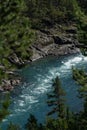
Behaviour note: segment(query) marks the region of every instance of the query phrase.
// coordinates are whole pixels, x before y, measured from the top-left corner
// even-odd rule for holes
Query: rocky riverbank
[[[68,29],[66,26],[66,29],[62,29],[62,26],[60,25],[55,25],[55,27],[53,28],[47,29],[36,31],[37,38],[35,42],[36,43],[32,43],[34,44],[30,47],[33,52],[33,54],[30,59],[30,61],[34,61],[40,58],[42,58],[48,55],[52,55],[59,56],[63,55],[76,53],[80,52],[79,48],[77,48],[77,46],[79,43],[77,39],[77,28],[74,26],[70,26]]]
[[[27,51],[31,51],[32,52],[32,56],[30,58],[26,59],[21,59],[19,55],[18,54],[14,52],[10,55],[9,54],[8,60],[10,63],[15,65],[19,67],[17,68],[20,68],[31,62],[41,58],[45,57],[49,55],[59,56],[63,55],[72,54],[80,52],[79,48],[77,47],[79,44],[78,40],[77,39],[77,27],[76,29],[75,25],[70,25],[67,27],[63,27],[60,25],[55,25],[55,26],[51,28],[47,28],[40,30],[35,30],[36,34],[36,39],[33,43],[32,45],[27,48]],[[14,77],[7,80],[2,80],[2,84],[0,88],[0,91],[10,91],[14,89],[14,87],[20,83],[20,78],[13,76],[11,77]],[[16,74],[12,71],[12,72],[8,74],[13,75]]]
[[[5,72],[9,74],[9,78],[7,79],[2,79],[0,87],[0,92],[11,91],[17,86],[21,83],[21,78],[16,72],[12,71],[7,71]]]
[[[40,30],[35,30],[36,34],[36,38],[34,42],[27,50],[27,51],[31,51],[32,52],[32,56],[29,59],[25,60],[21,59],[16,53],[14,53],[8,57],[9,61],[14,64],[19,66],[19,67],[23,66],[32,61],[34,61],[40,58],[42,58],[48,55],[53,55],[58,56],[63,55],[76,53],[80,52],[79,48],[77,47],[79,44],[78,40],[77,39],[77,27],[76,29],[75,25],[70,26],[63,29],[64,28],[60,25],[56,25],[52,28]]]

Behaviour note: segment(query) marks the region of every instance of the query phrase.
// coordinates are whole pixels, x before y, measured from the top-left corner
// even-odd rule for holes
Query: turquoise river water
[[[38,60],[30,64],[30,65],[23,69],[19,71],[23,79],[23,83],[15,89],[13,93],[12,94],[12,98],[11,96],[12,103],[10,107],[11,114],[5,119],[3,120],[2,127],[3,130],[6,130],[6,127],[9,122],[12,122],[20,125],[21,126],[21,130],[24,130],[24,124],[26,123],[30,113],[34,114],[37,117],[38,121],[43,123],[45,120],[45,116],[50,109],[47,105],[46,100],[47,102],[47,94],[52,88],[52,79],[56,77],[57,75],[59,76],[62,83],[62,85],[65,90],[67,94],[66,97],[67,101],[66,103],[70,108],[73,112],[78,112],[83,109],[83,102],[82,100],[78,98],[78,94],[77,90],[79,86],[76,83],[72,78],[72,70],[71,72],[72,66],[79,68],[82,68],[86,70],[87,70],[87,57],[85,57],[80,54],[76,54],[74,55],[66,56],[62,56],[58,58],[56,57],[47,57],[43,59]]]

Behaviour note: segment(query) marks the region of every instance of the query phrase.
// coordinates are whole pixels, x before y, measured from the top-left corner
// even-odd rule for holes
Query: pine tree
[[[11,103],[10,99],[10,95],[8,94],[6,94],[4,98],[5,99],[1,101],[0,104],[0,121],[1,123],[3,119],[10,114],[9,107]]]
[[[58,76],[53,80],[53,82],[52,87],[53,85],[53,90],[52,94],[48,94],[48,102],[47,100],[48,106],[54,106],[53,110],[48,113],[48,115],[52,114],[56,112],[58,113],[58,117],[62,117],[61,118],[65,117],[65,107],[64,103],[65,101],[64,97],[65,95],[65,91],[62,89],[60,80]]]
[[[29,117],[27,124],[25,126],[26,129],[29,130],[38,130],[38,126],[36,118],[32,115],[30,115],[30,119]]]

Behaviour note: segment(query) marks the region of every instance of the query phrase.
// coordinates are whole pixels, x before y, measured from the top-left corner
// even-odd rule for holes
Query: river
[[[45,120],[45,116],[50,109],[47,105],[46,100],[47,102],[47,93],[49,93],[51,91],[52,87],[52,79],[56,77],[57,75],[59,76],[62,83],[62,85],[66,92],[67,93],[66,98],[66,103],[73,112],[78,112],[83,109],[83,102],[82,100],[78,98],[78,92],[77,90],[79,86],[72,78],[72,66],[79,68],[83,68],[83,69],[87,70],[87,57],[85,57],[80,54],[76,54],[74,55],[65,56],[57,57],[47,57],[43,59],[38,60],[32,63],[23,69],[19,71],[23,79],[23,84],[22,84],[15,89],[11,97],[12,103],[10,107],[11,114],[5,119],[4,120],[2,124],[2,129],[5,130],[8,123],[11,122],[18,124],[21,126],[21,130],[24,130],[24,124],[26,123],[30,113],[35,115],[37,117],[38,121],[43,123]]]

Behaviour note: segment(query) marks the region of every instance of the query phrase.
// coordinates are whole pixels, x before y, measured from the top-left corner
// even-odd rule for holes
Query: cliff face
[[[37,37],[36,41],[32,44],[31,48],[33,52],[33,54],[30,59],[32,60],[30,61],[33,61],[39,58],[41,58],[48,55],[53,55],[57,56],[69,54],[75,53],[79,52],[79,49],[75,46],[80,43],[78,42],[77,37],[77,31],[76,27],[72,26],[69,26],[63,29],[64,28],[60,25],[56,25],[55,27],[49,29],[45,29],[37,31],[36,32]]]

